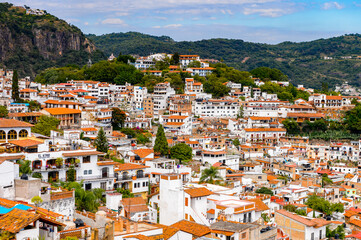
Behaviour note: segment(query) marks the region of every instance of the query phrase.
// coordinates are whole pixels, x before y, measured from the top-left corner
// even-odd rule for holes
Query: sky
[[[353,33],[361,33],[361,0],[340,0],[336,1],[314,0],[192,0],[10,0],[14,5],[21,6],[26,5],[32,8],[42,9],[78,27],[85,33],[90,33],[98,35],[115,32],[123,32],[134,31],[159,36],[169,36],[177,41],[191,41],[214,38],[224,38],[241,39],[245,41],[276,44],[285,41],[301,42]]]

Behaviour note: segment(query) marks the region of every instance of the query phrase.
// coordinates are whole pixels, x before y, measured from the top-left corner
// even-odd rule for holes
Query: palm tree
[[[219,171],[217,167],[210,166],[210,167],[203,170],[200,179],[201,184],[203,182],[212,183],[212,185],[215,181],[216,180],[222,180],[222,178],[219,174]]]

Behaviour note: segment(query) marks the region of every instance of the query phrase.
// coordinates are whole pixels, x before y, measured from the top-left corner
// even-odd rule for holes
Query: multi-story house
[[[192,111],[195,116],[204,117],[221,118],[219,117],[226,118],[236,118],[237,116],[240,112],[240,105],[238,101],[231,100],[211,99],[196,99],[192,104]]]
[[[127,189],[136,196],[140,196],[146,199],[149,188],[149,184],[150,184],[148,176],[145,173],[146,169],[150,167],[131,163],[125,163],[123,164],[118,164],[115,169],[115,179],[114,188],[118,188]]]
[[[192,132],[192,119],[190,116],[170,115],[164,115],[159,118],[160,122],[164,127],[165,132],[170,132],[175,134],[176,135],[190,135]]]

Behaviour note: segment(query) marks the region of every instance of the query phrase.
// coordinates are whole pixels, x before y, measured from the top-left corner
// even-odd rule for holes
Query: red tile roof
[[[184,192],[190,195],[192,198],[199,197],[209,196],[209,195],[213,194],[213,192],[204,187],[200,187],[202,188],[193,188],[185,189]]]

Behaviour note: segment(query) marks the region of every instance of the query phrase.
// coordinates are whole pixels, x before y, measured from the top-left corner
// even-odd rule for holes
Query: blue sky
[[[269,43],[278,43],[284,41],[305,41],[342,35],[349,33],[361,33],[361,0],[342,0],[335,1],[313,0],[204,0],[98,0],[12,0],[13,5],[27,5],[33,8],[45,9],[50,13],[75,25],[87,33],[102,34],[114,32],[122,32],[135,31],[155,35],[167,35],[178,41],[185,40],[197,40],[213,38],[225,38],[242,39],[246,41]]]

